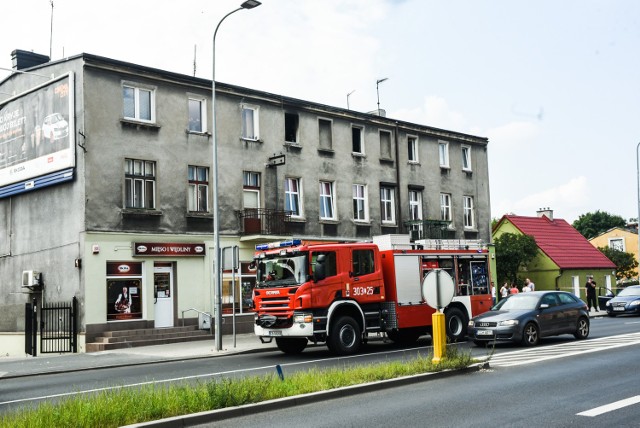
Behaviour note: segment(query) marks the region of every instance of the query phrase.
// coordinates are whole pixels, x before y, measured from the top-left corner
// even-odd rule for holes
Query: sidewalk
[[[40,354],[35,357],[30,356],[18,357],[0,357],[0,379],[46,374],[60,373],[126,365],[151,364],[149,363],[201,358],[208,358],[235,354],[272,351],[278,350],[274,340],[271,344],[264,344],[252,333],[236,334],[235,347],[233,335],[223,335],[222,340],[222,351],[215,351],[215,340],[207,340],[113,350],[91,353],[61,354]],[[590,313],[590,318],[607,316],[606,311],[595,311]]]
[[[0,379],[11,378],[34,375],[60,373],[126,365],[127,366],[188,359],[205,358],[244,353],[272,351],[278,349],[274,341],[269,344],[262,344],[259,339],[252,333],[236,335],[235,348],[233,335],[223,335],[222,340],[222,351],[216,351],[215,339],[169,344],[130,348],[89,353],[63,354],[40,354],[35,357],[27,355],[23,357],[0,357]]]

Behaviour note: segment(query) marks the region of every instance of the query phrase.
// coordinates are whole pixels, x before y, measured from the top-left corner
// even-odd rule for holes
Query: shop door
[[[174,327],[173,304],[173,271],[171,267],[160,267],[156,266],[154,269],[154,304],[155,322],[154,324],[155,328],[168,327]]]

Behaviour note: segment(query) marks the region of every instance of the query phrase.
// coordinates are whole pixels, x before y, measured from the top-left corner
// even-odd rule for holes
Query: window
[[[469,196],[464,196],[463,201],[463,206],[464,228],[474,228],[475,226],[473,198]]]
[[[352,272],[354,277],[356,277],[372,273],[375,271],[374,258],[374,254],[373,250],[367,250],[353,250],[352,257]]]
[[[321,149],[332,150],[332,121],[324,119],[318,119],[319,131],[319,146]]]
[[[449,167],[449,151],[448,142],[439,142],[439,163],[440,167],[447,168]]]
[[[123,118],[146,122],[155,122],[155,91],[127,85],[123,85]]]
[[[132,159],[125,159],[125,208],[155,209],[155,187],[156,179],[155,162]]]
[[[312,276],[315,272],[316,260],[319,255],[324,255],[325,257],[324,263],[326,277],[329,277],[337,275],[337,262],[336,255],[335,251],[321,251],[317,252],[312,252],[312,264],[311,262],[312,269]]]
[[[379,131],[380,143],[380,157],[384,159],[392,159],[391,136],[391,132],[385,131]]]
[[[407,137],[408,149],[408,158],[409,162],[415,162],[415,163],[419,162],[418,156],[417,143],[417,137],[413,136],[409,136]]]
[[[296,178],[285,178],[285,211],[291,211],[293,217],[302,217],[301,194],[300,183],[300,179]]]
[[[256,209],[260,207],[260,174],[257,172],[243,171],[243,207],[246,209]]]
[[[623,238],[609,238],[609,248],[616,250],[625,252],[625,243]]]
[[[296,143],[298,142],[298,134],[299,118],[298,114],[292,113],[285,113],[285,142]]]
[[[254,141],[259,139],[259,124],[258,115],[259,111],[257,107],[242,105],[242,138],[248,140],[254,140]]]
[[[395,193],[393,188],[387,187],[381,187],[380,191],[381,211],[381,217],[382,223],[388,223],[395,224]]]
[[[422,220],[422,193],[417,190],[409,190],[409,202],[410,220]]]
[[[353,190],[353,219],[356,221],[368,221],[368,217],[367,190],[365,185],[358,184],[354,184],[352,188]]]
[[[469,146],[462,146],[462,169],[465,171],[470,171],[472,170],[471,163],[471,147]]]
[[[441,193],[440,196],[441,219],[445,221],[451,221],[452,219],[451,198],[451,194]]]
[[[334,187],[334,183],[330,182],[324,182],[320,181],[320,219],[329,220],[335,219],[335,210]]]
[[[363,128],[359,126],[352,126],[352,152],[358,154],[364,154],[363,133]]]
[[[188,211],[195,212],[208,212],[208,188],[209,168],[205,167],[193,166],[189,165],[188,168]]]
[[[201,99],[189,98],[188,101],[188,130],[191,132],[199,132],[201,133],[206,131],[206,107],[205,100]]]

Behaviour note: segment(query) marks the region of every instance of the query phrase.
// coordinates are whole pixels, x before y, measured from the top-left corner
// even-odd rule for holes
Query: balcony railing
[[[412,220],[404,222],[405,227],[409,232],[411,236],[411,240],[413,241],[421,239],[451,239],[455,238],[455,231],[448,228],[451,222],[442,220]]]
[[[286,225],[291,217],[291,211],[284,211],[259,208],[254,209],[245,209],[237,212],[240,223],[241,234],[246,235],[281,235],[286,233]]]

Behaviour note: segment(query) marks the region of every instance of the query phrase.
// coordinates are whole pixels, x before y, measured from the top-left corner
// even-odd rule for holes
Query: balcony
[[[291,211],[284,211],[259,208],[251,208],[236,212],[240,223],[241,235],[284,235],[287,231],[287,222],[289,222],[291,217]]]
[[[423,239],[451,239],[455,238],[455,231],[448,228],[451,222],[442,220],[412,220],[404,222],[404,225],[409,232],[411,236],[412,241]]]

